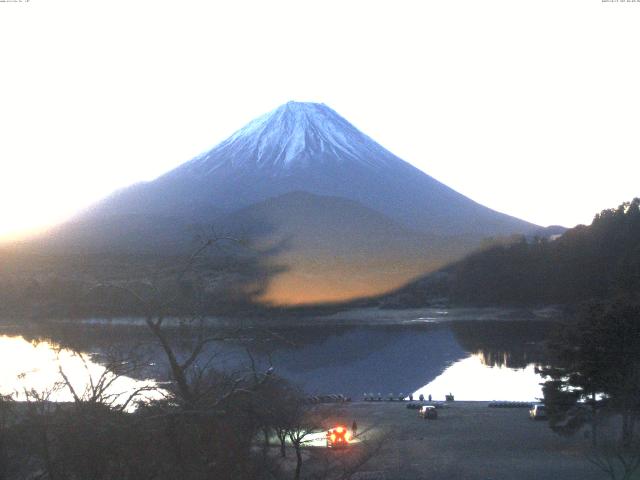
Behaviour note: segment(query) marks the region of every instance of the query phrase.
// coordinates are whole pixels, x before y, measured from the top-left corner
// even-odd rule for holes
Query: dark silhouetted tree
[[[576,322],[565,324],[553,338],[549,345],[553,358],[554,367],[541,368],[541,373],[549,379],[543,386],[543,391],[551,428],[560,434],[572,434],[586,425],[590,425],[593,447],[589,459],[613,478],[629,478],[640,465],[640,451],[635,426],[640,413],[640,307],[636,305],[621,304],[605,305],[600,304],[589,307]],[[620,418],[620,437],[616,440],[601,437],[600,428],[604,421]]]

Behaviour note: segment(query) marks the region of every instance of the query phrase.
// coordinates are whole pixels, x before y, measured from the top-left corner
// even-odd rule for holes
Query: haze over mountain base
[[[456,192],[392,154],[323,104],[290,102],[248,124],[214,148],[151,182],[133,185],[106,198],[72,220],[55,228],[28,246],[43,255],[137,255],[164,256],[185,255],[197,248],[195,237],[204,238],[222,233],[246,240],[253,248],[262,273],[259,300],[275,304],[333,302],[383,293],[457,259],[479,245],[484,238],[532,232],[537,226],[485,207]]]

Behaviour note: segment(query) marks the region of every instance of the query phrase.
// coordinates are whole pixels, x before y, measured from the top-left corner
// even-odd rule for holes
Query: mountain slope
[[[253,121],[213,149],[186,163],[152,182],[132,186],[107,199],[93,208],[87,215],[119,214],[123,213],[177,215],[199,220],[209,207],[229,212],[272,197],[295,191],[305,191],[313,194],[342,197],[357,201],[392,218],[409,228],[426,232],[450,235],[474,235],[479,238],[533,230],[535,226],[521,220],[491,210],[463,196],[397,157],[358,130],[326,105],[290,102]]]
[[[471,249],[472,240],[435,236],[409,230],[385,216],[354,201],[336,197],[319,196],[303,192],[292,192],[242,209],[219,221],[219,225],[234,234],[259,240],[263,247],[281,245],[280,251],[271,261],[288,269],[286,273],[273,277],[264,300],[289,304],[346,300],[354,297],[369,295],[402,285],[409,279],[444,265]]]

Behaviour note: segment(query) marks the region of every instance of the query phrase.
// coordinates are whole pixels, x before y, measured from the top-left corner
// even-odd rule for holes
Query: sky
[[[640,2],[590,0],[322,1],[127,1],[0,0],[0,239],[16,239],[60,222],[118,188],[154,178],[210,148],[254,118],[290,100],[324,102],[392,152],[461,193],[489,207],[541,225],[590,223],[594,213],[640,195],[640,60]]]

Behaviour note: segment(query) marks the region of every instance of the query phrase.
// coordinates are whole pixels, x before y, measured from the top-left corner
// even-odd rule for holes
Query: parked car
[[[435,406],[431,405],[425,405],[427,406],[422,406],[419,411],[418,416],[425,419],[437,419],[438,415],[437,411]]]
[[[529,417],[533,420],[546,419],[546,412],[544,404],[535,404],[530,408],[529,413]]]

